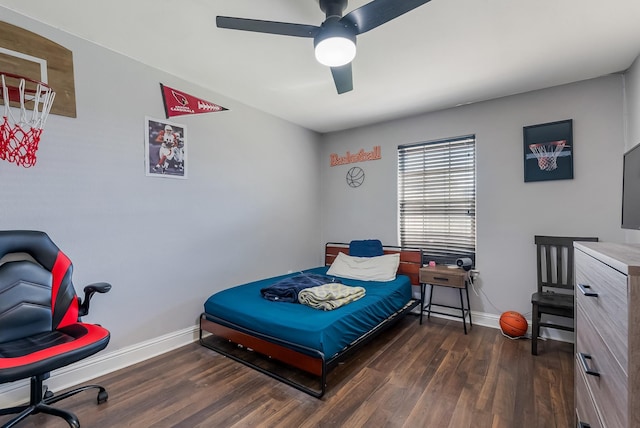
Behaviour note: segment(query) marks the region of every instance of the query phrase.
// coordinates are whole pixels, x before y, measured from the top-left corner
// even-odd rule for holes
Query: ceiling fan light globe
[[[328,37],[316,43],[315,54],[317,61],[326,66],[332,67],[336,67],[348,64],[355,58],[356,52],[356,46],[354,42],[348,38],[342,37]]]

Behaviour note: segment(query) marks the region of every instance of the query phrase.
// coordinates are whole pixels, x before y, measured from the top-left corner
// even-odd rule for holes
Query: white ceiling
[[[0,0],[1,5],[244,103],[307,128],[323,133],[350,128],[404,116],[443,109],[624,71],[640,53],[640,0],[434,0],[357,38],[358,52],[353,64],[354,90],[341,95],[336,93],[330,70],[314,61],[313,40],[216,28],[214,17],[218,15],[319,25],[325,18],[316,0],[83,0]],[[352,0],[345,13],[370,2],[365,0]]]

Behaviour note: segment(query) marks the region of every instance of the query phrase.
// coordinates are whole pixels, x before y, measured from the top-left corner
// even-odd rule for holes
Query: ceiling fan
[[[353,90],[352,71],[351,63],[356,53],[356,36],[373,29],[430,1],[431,0],[374,0],[342,16],[347,4],[347,0],[319,0],[320,9],[325,13],[326,19],[320,26],[220,16],[216,18],[217,27],[223,28],[299,37],[314,38],[316,59],[321,63],[330,67],[337,92],[341,94]]]

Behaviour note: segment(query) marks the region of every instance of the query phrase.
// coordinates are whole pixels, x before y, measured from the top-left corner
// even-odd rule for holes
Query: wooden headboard
[[[419,269],[422,267],[423,253],[421,248],[402,247],[392,246],[383,246],[383,250],[385,254],[389,254],[400,253],[400,263],[397,273],[407,275],[410,279],[412,285],[419,286]],[[325,245],[325,266],[331,265],[339,252],[349,255],[349,244],[343,243],[330,242]]]

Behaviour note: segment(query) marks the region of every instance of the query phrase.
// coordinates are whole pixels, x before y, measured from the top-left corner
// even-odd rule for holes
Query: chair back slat
[[[573,275],[574,277],[574,252],[573,245],[572,245],[567,253],[567,265],[569,268],[567,271],[567,284],[570,284],[573,289],[574,285],[575,287]]]
[[[586,241],[595,242],[599,239],[595,237],[570,237],[544,236],[536,235],[535,240],[537,255],[537,272],[538,282],[537,286],[538,292],[547,291],[553,291],[553,289],[573,290],[574,286],[574,258],[573,243],[576,241]]]

